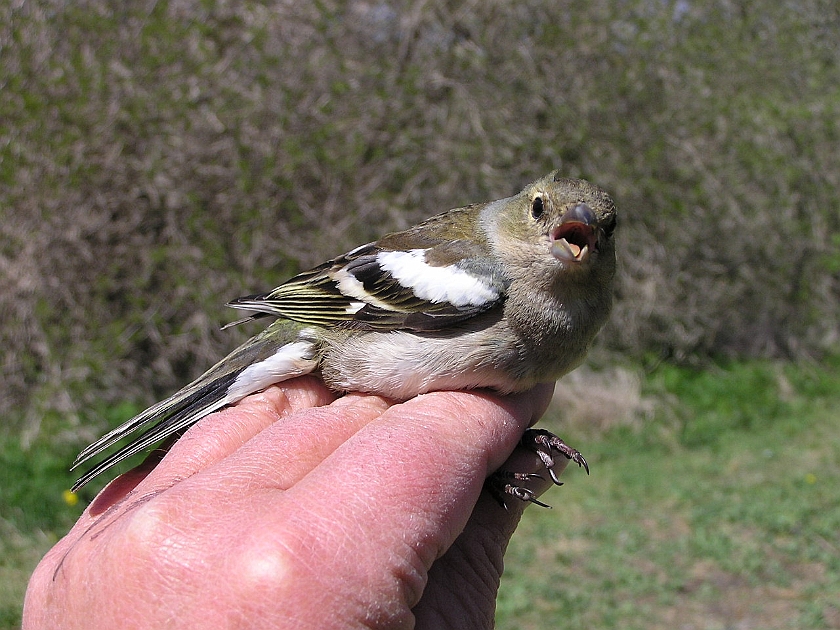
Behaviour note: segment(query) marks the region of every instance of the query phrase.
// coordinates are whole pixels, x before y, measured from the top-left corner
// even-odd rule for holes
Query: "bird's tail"
[[[287,320],[277,320],[262,332],[249,340],[191,383],[168,398],[152,406],[101,437],[81,451],[74,462],[71,470],[92,459],[124,438],[145,428],[144,432],[98,463],[79,478],[71,488],[74,492],[103,472],[125,459],[148,448],[167,437],[181,432],[202,418],[272,384],[310,372],[317,366],[317,344],[299,325]]]

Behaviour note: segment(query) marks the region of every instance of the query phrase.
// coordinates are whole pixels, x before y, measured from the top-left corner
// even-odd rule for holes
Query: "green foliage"
[[[663,394],[669,395],[680,402],[676,411],[680,424],[680,442],[686,446],[713,446],[721,440],[728,439],[731,432],[758,428],[765,424],[789,419],[793,410],[791,401],[784,398],[779,391],[786,379],[782,369],[769,363],[757,363],[741,364],[729,362],[703,370],[661,365],[653,376],[652,388],[661,388]]]
[[[48,530],[60,530],[68,528],[81,513],[83,505],[69,506],[62,493],[69,489],[74,479],[73,474],[69,472],[69,464],[75,456],[75,449],[69,447],[59,448],[54,444],[46,443],[47,448],[24,449],[18,440],[11,438],[3,441],[0,457],[3,467],[3,482],[0,488],[0,505],[4,506],[3,518],[21,531]]]
[[[270,288],[298,269],[447,208],[509,194],[555,166],[568,175],[589,177],[613,192],[621,209],[619,299],[601,344],[637,358],[656,351],[682,364],[711,357],[817,357],[837,344],[840,318],[838,135],[838,8],[826,0],[785,3],[591,1],[476,4],[469,9],[445,0],[410,8],[398,4],[327,0],[270,7],[257,3],[157,3],[149,10],[95,0],[79,4],[5,3],[0,8],[1,67],[0,72],[0,229],[1,399],[28,422],[48,409],[80,413],[100,401],[149,403],[195,376],[244,338],[244,330],[217,330],[233,317],[222,305],[233,297]]]
[[[52,412],[40,419],[38,437],[33,443],[6,428],[0,435],[0,513],[6,524],[22,532],[43,531],[60,531],[69,527],[81,513],[84,504],[77,502],[78,497],[70,497],[66,494],[78,475],[68,470],[76,455],[87,442],[78,437],[77,420]],[[136,414],[139,410],[135,405],[123,403],[87,417],[83,423],[88,426],[83,435],[92,435],[118,424]],[[93,498],[107,480],[88,488],[80,496],[83,500]]]

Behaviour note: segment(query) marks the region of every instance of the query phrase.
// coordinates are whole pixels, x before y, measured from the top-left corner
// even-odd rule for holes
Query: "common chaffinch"
[[[428,391],[488,388],[504,393],[526,390],[538,383],[554,381],[580,364],[605,321],[611,309],[615,265],[614,231],[617,211],[608,193],[587,181],[563,178],[555,171],[511,197],[450,210],[408,229],[386,235],[294,277],[269,292],[235,299],[228,305],[253,314],[230,325],[267,316],[276,320],[181,390],[125,422],[84,449],[73,464],[74,469],[138,430],[146,431],[87,471],[74,485],[74,491],[120,461],[184,429],[209,414],[280,381],[316,371],[335,392],[367,392],[402,401]],[[552,448],[586,466],[583,456],[546,432],[532,431],[528,441],[550,469]],[[517,484],[504,484],[503,492],[538,503],[532,494]]]

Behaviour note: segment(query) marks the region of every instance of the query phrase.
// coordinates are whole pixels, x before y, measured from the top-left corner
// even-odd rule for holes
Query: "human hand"
[[[337,399],[315,378],[305,377],[282,383],[201,421],[176,443],[156,467],[157,458],[118,478],[94,500],[68,535],[47,554],[33,574],[26,597],[23,628],[31,630],[42,628],[330,628],[491,627],[504,550],[525,505],[512,499],[506,511],[481,489],[487,475],[501,466],[526,428],[544,412],[550,397],[550,385],[507,398],[484,392],[436,392],[397,405],[376,396],[353,394]],[[539,470],[536,458],[529,455],[525,467]],[[524,470],[521,458],[513,468]]]

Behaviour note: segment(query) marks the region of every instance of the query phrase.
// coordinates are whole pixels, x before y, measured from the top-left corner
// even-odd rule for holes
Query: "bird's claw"
[[[512,486],[508,485],[508,494],[523,501],[532,503],[544,508],[551,509],[551,506],[538,500],[534,492],[531,490],[522,486]],[[503,502],[503,506],[507,509],[507,507]]]
[[[554,470],[555,463],[553,453],[557,452],[585,469],[586,473],[591,474],[587,461],[579,451],[567,445],[561,438],[544,429],[527,429],[520,441],[521,445],[537,454],[547,469],[552,480],[557,485],[562,485]]]
[[[510,483],[510,481],[519,482],[524,482],[535,479],[543,480],[544,479],[541,475],[534,473],[526,473],[503,470],[498,470],[489,477],[485,484],[487,488],[500,505],[507,510],[508,506],[504,499],[512,497],[550,509],[550,506],[538,500],[534,491],[519,483]]]
[[[589,467],[586,460],[580,452],[569,446],[559,437],[544,429],[528,429],[521,438],[520,445],[536,454],[546,469],[553,483],[559,486],[563,485],[555,470],[555,461],[554,456],[558,453],[582,467],[589,473]],[[488,478],[486,485],[490,492],[503,507],[507,509],[506,498],[514,497],[520,500],[548,508],[550,506],[538,500],[534,491],[522,484],[530,480],[545,479],[542,475],[535,473],[527,473],[499,470]]]

